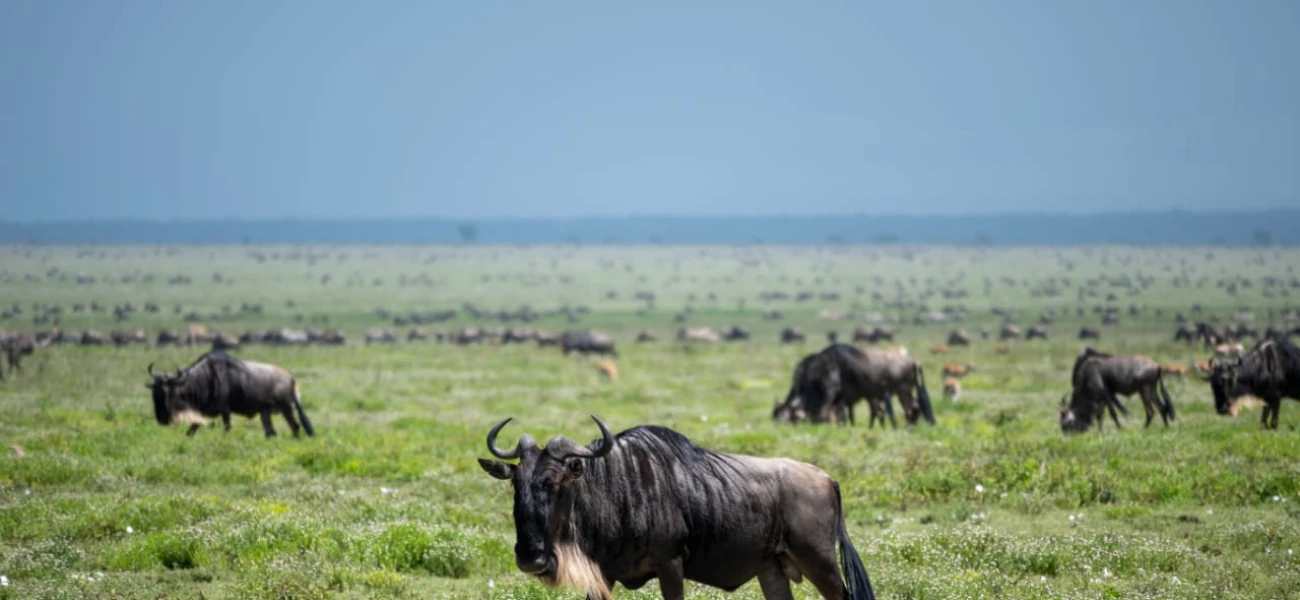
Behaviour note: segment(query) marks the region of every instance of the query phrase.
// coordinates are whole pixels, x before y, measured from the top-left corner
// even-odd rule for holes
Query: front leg
[[[186,433],[187,437],[192,437],[198,430],[200,428],[200,424],[196,423],[192,423],[188,428]]]
[[[659,580],[661,592],[664,600],[685,600],[684,579],[682,560],[678,557],[655,565],[655,570]]]
[[[221,415],[224,431],[228,433],[231,429],[231,412],[228,410],[224,410]]]

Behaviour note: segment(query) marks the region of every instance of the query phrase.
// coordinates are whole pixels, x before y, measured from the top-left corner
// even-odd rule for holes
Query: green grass
[[[295,324],[295,314],[327,315],[354,340],[344,348],[245,348],[239,356],[280,364],[296,374],[318,437],[293,441],[281,419],[278,439],[264,440],[256,420],[236,419],[233,432],[204,428],[193,438],[155,423],[144,382],[150,360],[167,369],[192,361],[199,349],[49,347],[28,358],[24,372],[0,384],[0,521],[0,598],[579,598],[575,592],[543,588],[514,569],[510,485],[487,477],[477,465],[489,426],[514,415],[503,440],[527,431],[542,441],[559,432],[584,441],[598,435],[587,415],[596,414],[616,430],[650,422],[675,427],[706,448],[812,461],[841,482],[851,536],[882,598],[1300,598],[1300,405],[1284,404],[1279,432],[1260,429],[1257,408],[1234,420],[1214,415],[1207,387],[1196,379],[1169,382],[1180,415],[1173,427],[1142,430],[1137,399],[1124,430],[1064,437],[1056,423],[1056,403],[1066,388],[1079,325],[1099,323],[1091,308],[1115,292],[1123,319],[1096,346],[1182,364],[1206,357],[1203,350],[1172,343],[1173,313],[1199,303],[1222,318],[1249,307],[1262,323],[1294,304],[1288,286],[1265,287],[1263,276],[1289,280],[1300,253],[1290,250],[1160,249],[750,248],[88,248],[0,247],[1,307],[15,302],[28,311],[0,327],[29,330],[32,302],[159,302],[163,315],[136,315],[126,327],[180,327],[173,305],[206,313],[259,301],[265,313],[207,325],[228,330]],[[899,342],[922,360],[940,424],[909,431],[775,426],[768,417],[799,356],[819,348],[826,329],[849,333],[855,322],[819,319],[821,310],[871,312],[902,320]],[[384,324],[373,312],[456,308],[466,301],[491,308],[591,306],[586,321],[620,338],[619,382],[602,381],[591,360],[528,347],[454,347],[425,343],[368,348],[357,343],[363,329]],[[1053,326],[1050,342],[1016,342],[1008,355],[995,354],[991,340],[935,358],[924,351],[953,327],[997,329],[991,306],[1008,307],[1026,327],[1047,307],[1071,310]],[[756,331],[751,343],[684,349],[670,342],[632,345],[634,332],[649,328],[670,339],[687,304],[690,325],[748,325]],[[977,364],[958,403],[939,398],[941,366],[948,361]],[[912,325],[921,305],[964,304],[970,317],[958,325]],[[1080,305],[1077,288],[1100,275],[1155,278],[1144,292],[1102,284]],[[760,303],[760,291],[839,291],[840,301]],[[112,314],[68,314],[64,327],[113,329]],[[691,598],[761,598],[755,583],[732,594],[692,585]],[[777,345],[776,331],[793,323],[813,338],[807,345]],[[1058,298],[1030,294],[1047,277],[1071,277]],[[51,267],[101,278],[94,286],[48,278]],[[657,308],[643,315],[631,294],[644,288],[658,293]],[[155,283],[106,283],[104,276],[156,273]],[[1233,296],[1215,283],[1229,276],[1255,282]],[[658,598],[654,584],[638,592],[616,589],[619,598]],[[191,273],[194,285],[168,287],[165,275]],[[398,286],[402,277],[428,276],[432,286]],[[781,323],[760,318],[769,307],[786,313]],[[260,263],[248,257],[254,250],[283,257]],[[964,290],[967,298],[943,300],[943,290]],[[561,330],[564,321],[551,317],[539,326]],[[807,584],[796,587],[800,598],[817,597]],[[214,270],[235,283],[212,283]],[[1192,286],[1172,285],[1186,271]],[[448,329],[472,323],[463,313]]]

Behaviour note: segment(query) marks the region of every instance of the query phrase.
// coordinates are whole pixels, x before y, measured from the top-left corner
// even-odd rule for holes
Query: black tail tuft
[[[922,414],[928,423],[935,426],[936,422],[932,407],[931,401],[925,385],[923,370],[921,365],[918,361],[916,364],[917,394],[918,400]]]
[[[1168,418],[1170,420],[1175,420],[1175,409],[1163,380],[1163,375],[1158,375],[1158,383],[1163,402],[1162,410]]]
[[[298,417],[301,424],[308,436],[314,437],[314,429],[302,406],[300,399],[300,394],[296,382],[294,384],[295,406]]]
[[[839,519],[837,536],[840,547],[841,567],[848,592],[847,600],[876,600],[865,566],[856,550],[853,546],[848,536],[842,506],[842,499],[839,484],[833,481],[832,483],[836,494],[837,508]]]

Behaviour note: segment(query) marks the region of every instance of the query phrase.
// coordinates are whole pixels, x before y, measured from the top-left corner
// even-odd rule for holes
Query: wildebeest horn
[[[598,451],[593,452],[590,448],[578,446],[572,450],[568,451],[563,458],[567,459],[572,457],[583,458],[599,458],[608,454],[612,451],[615,441],[612,434],[604,423],[598,418],[593,415],[591,417],[596,423],[601,430],[603,443]]]
[[[510,452],[505,452],[499,449],[496,445],[496,438],[502,428],[514,418],[510,417],[503,420],[493,427],[489,432],[487,438],[487,445],[490,452],[498,458],[507,460],[519,458],[524,449],[535,446],[535,443],[530,435],[525,434],[521,436],[514,450]]]
[[[147,372],[151,377],[154,376],[153,369],[154,362],[150,362],[147,368]]]

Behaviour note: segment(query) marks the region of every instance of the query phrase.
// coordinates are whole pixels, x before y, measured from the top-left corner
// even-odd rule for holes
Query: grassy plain
[[[1287,283],[1300,256],[1296,250],[1091,248],[715,247],[470,248],[32,247],[0,247],[0,308],[16,303],[27,311],[0,326],[31,331],[31,304],[158,302],[164,311],[116,325],[109,314],[65,314],[64,328],[179,328],[173,305],[207,314],[260,302],[265,312],[205,324],[228,331],[296,324],[296,316],[326,316],[353,339],[345,348],[243,348],[238,356],[282,364],[297,376],[318,437],[293,441],[279,420],[280,437],[265,441],[256,422],[239,419],[230,435],[206,428],[193,438],[153,422],[144,369],[151,360],[168,369],[189,363],[200,348],[43,348],[0,387],[0,576],[0,598],[579,598],[574,591],[545,589],[514,570],[510,489],[479,470],[486,430],[505,415],[517,418],[502,436],[594,438],[593,413],[617,430],[651,422],[675,427],[706,448],[810,461],[842,484],[850,530],[881,598],[1300,598],[1300,406],[1284,404],[1279,432],[1260,429],[1257,408],[1234,420],[1214,415],[1207,386],[1193,379],[1169,385],[1180,416],[1174,426],[1142,430],[1136,398],[1124,430],[1065,438],[1056,423],[1056,402],[1066,389],[1079,326],[1100,324],[1094,305],[1117,305],[1123,316],[1094,346],[1184,364],[1207,356],[1203,349],[1172,342],[1173,314],[1197,303],[1222,319],[1249,308],[1261,327],[1300,300]],[[898,341],[923,361],[939,424],[907,430],[777,426],[768,417],[798,358],[821,347],[827,329],[847,335],[867,312],[897,320]],[[402,312],[457,308],[467,301],[486,308],[589,306],[582,323],[612,332],[620,340],[619,382],[604,381],[589,360],[527,346],[360,345],[363,329],[385,325],[374,309]],[[1049,306],[1061,313],[1047,342],[1012,342],[1009,355],[995,354],[993,339],[936,358],[924,350],[954,327],[998,330],[992,306],[1005,307],[1026,328]],[[754,341],[705,347],[631,343],[634,332],[648,328],[670,340],[687,305],[689,325],[749,325]],[[940,368],[948,361],[978,365],[958,403],[940,399]],[[964,305],[968,317],[958,324],[913,324],[922,306]],[[689,598],[761,598],[753,583],[731,595],[693,585]],[[778,345],[777,331],[788,324],[806,329],[808,344]],[[839,300],[794,301],[802,290],[840,293]],[[619,598],[658,598],[654,584],[638,592],[615,590]],[[632,297],[638,289],[658,294],[653,311]],[[822,310],[856,313],[856,320],[823,320]],[[762,291],[786,291],[792,299],[762,303]],[[571,325],[553,317],[535,325],[556,330]],[[1223,279],[1252,281],[1231,295]],[[166,284],[177,273],[193,277],[191,285]],[[780,322],[761,319],[773,307],[785,313]],[[1056,279],[1059,296],[1035,293]],[[472,323],[464,312],[444,330]],[[74,283],[78,272],[97,278],[94,284]],[[807,584],[797,587],[799,598],[816,597]]]

